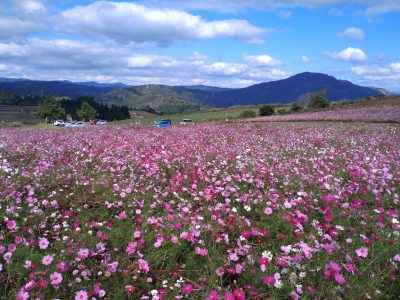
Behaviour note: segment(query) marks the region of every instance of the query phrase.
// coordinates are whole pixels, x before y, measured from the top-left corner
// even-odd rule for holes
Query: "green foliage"
[[[296,102],[292,104],[290,108],[290,112],[299,112],[303,110],[303,106],[300,104]]]
[[[317,94],[312,96],[307,106],[310,108],[315,109],[325,108],[329,107],[330,103],[330,102],[326,97],[326,93],[323,91],[322,91]]]
[[[38,106],[38,111],[39,115],[42,119],[46,119],[46,122],[50,123],[55,120],[60,119],[64,119],[65,115],[65,109],[61,107],[60,103],[56,101],[52,98],[46,98],[44,102]]]
[[[273,115],[275,111],[274,112],[274,107],[270,105],[264,105],[260,107],[259,111],[259,115],[262,116],[266,116]]]
[[[6,91],[0,91],[0,105],[7,105],[28,106],[34,106],[38,105],[43,102],[43,97],[39,96],[34,96],[30,95],[20,96],[12,92]]]
[[[98,113],[95,108],[92,107],[89,103],[85,101],[85,102],[82,103],[81,107],[77,112],[77,114],[82,120],[87,121],[91,120],[97,117]]]
[[[239,118],[252,118],[256,117],[257,114],[255,114],[257,113],[251,110],[244,110],[246,111],[242,111],[239,116]]]
[[[74,100],[62,100],[61,103],[62,107],[65,109],[66,113],[70,115],[74,119],[79,117],[78,112],[82,106],[85,101],[93,108],[97,111],[97,118],[102,119],[109,121],[129,119],[130,115],[129,110],[127,106],[122,106],[113,104],[110,106],[106,104],[96,103],[93,98],[87,97],[80,97]]]
[[[288,113],[288,112],[285,108],[281,108],[277,110],[277,112],[279,115],[283,115]]]

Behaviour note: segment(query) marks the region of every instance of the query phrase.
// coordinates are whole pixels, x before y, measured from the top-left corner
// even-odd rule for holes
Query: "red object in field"
[[[94,119],[90,121],[91,126],[92,125],[96,125],[98,120],[96,119]]]

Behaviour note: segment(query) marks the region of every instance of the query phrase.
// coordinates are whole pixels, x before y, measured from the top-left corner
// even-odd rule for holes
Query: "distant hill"
[[[32,95],[36,95],[43,96],[41,95],[54,96],[62,96],[74,98],[80,96],[93,96],[113,90],[113,88],[105,87],[96,87],[67,82],[57,81],[44,81],[24,80],[22,81],[16,81],[0,82],[0,91],[5,91],[14,93],[19,96]]]
[[[388,96],[393,96],[397,94],[393,92],[383,88],[375,87],[368,87],[370,88],[377,91],[378,92],[383,95]]]
[[[104,94],[101,94],[96,97],[96,101],[104,103],[110,103],[126,105],[132,109],[171,114],[199,110],[203,105],[197,101],[196,95],[191,92],[191,90],[184,87],[171,87],[163,85],[158,85],[151,84],[147,85],[137,86],[112,91]],[[203,93],[208,94],[208,91]]]
[[[76,84],[78,84],[88,86],[106,88],[110,88],[115,89],[126,88],[130,86],[122,83],[100,83],[92,81],[88,81],[90,82],[76,82]],[[73,81],[72,83],[74,83]]]
[[[10,82],[23,81],[27,81],[27,79],[12,78],[8,78],[0,77],[0,83],[3,82]]]
[[[131,108],[135,109],[167,113],[177,113],[197,110],[203,107],[226,107],[238,105],[270,104],[275,103],[288,103],[296,101],[302,95],[324,90],[330,100],[350,100],[391,93],[383,89],[359,86],[345,80],[339,80],[334,77],[325,74],[305,72],[293,76],[286,79],[262,83],[239,89],[232,89],[201,85],[187,86],[170,86],[154,84],[135,86],[128,86],[122,83],[113,83],[83,82],[77,83],[66,81],[41,81],[0,78],[0,91],[11,92],[21,96],[32,95],[66,96],[67,97],[90,96],[103,103],[126,105]]]
[[[325,74],[305,72],[293,76],[286,79],[262,83],[250,86],[250,87],[226,91],[216,92],[213,95],[203,99],[203,103],[213,106],[222,107],[237,105],[263,104],[268,103],[289,103],[294,101],[304,94],[324,90],[328,98],[333,101],[343,99],[352,100],[380,94],[380,92],[375,89],[359,86],[344,80],[339,80],[334,77]]]

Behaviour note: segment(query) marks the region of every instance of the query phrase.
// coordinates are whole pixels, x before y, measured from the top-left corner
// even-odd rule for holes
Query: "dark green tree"
[[[300,104],[296,102],[292,104],[290,108],[290,112],[301,112],[299,111],[303,110],[303,106]]]
[[[269,116],[274,114],[274,107],[270,105],[264,105],[260,107],[259,111],[259,115],[262,116]]]
[[[329,107],[330,103],[330,101],[326,98],[326,94],[325,91],[322,91],[317,94],[313,96],[310,100],[308,104],[308,107],[314,109],[325,108]]]
[[[85,101],[85,102],[82,103],[81,108],[77,110],[77,114],[79,118],[80,118],[84,121],[88,121],[93,119],[97,117],[98,113],[95,108],[92,107],[89,103]]]
[[[65,115],[65,110],[61,107],[60,103],[56,101],[52,98],[46,98],[43,103],[38,106],[38,112],[40,117],[46,120],[47,123],[50,123],[55,120],[60,119],[64,119]]]

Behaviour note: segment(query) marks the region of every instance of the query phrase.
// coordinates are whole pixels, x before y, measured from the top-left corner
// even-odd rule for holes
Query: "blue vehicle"
[[[169,119],[165,119],[163,120],[155,121],[154,125],[152,125],[156,128],[160,128],[173,126],[172,125],[172,121]]]

